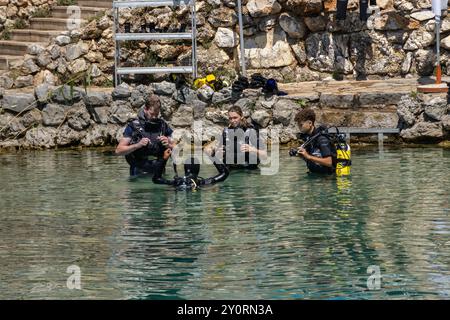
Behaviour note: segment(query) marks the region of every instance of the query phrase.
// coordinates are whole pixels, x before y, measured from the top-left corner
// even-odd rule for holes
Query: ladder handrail
[[[113,34],[113,38],[115,42],[115,56],[114,62],[115,66],[114,73],[115,86],[119,84],[121,79],[120,75],[125,74],[139,74],[162,73],[192,73],[195,79],[197,76],[197,36],[196,27],[197,23],[196,16],[196,0],[147,1],[149,0],[141,1],[125,0],[123,1],[113,1],[113,17],[114,23]],[[120,41],[153,40],[189,40],[190,38],[192,42],[192,66],[160,67],[135,67],[131,68],[120,67]],[[174,33],[123,33],[119,32],[119,9],[124,8],[152,7],[171,6],[180,6],[184,4],[191,7],[191,14],[192,30],[190,33],[186,32]]]

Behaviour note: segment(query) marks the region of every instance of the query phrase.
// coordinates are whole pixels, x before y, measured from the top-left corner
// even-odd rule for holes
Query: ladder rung
[[[118,33],[114,36],[117,41],[136,40],[181,40],[185,39],[188,40],[192,40],[192,36],[193,37],[192,33]]]
[[[192,73],[193,71],[193,67],[191,66],[179,66],[175,67],[131,67],[117,68],[117,74],[121,75],[126,74],[144,74],[167,73]]]
[[[113,4],[113,8],[126,8],[147,7],[154,7],[175,6],[186,5],[191,5],[191,0],[171,0],[173,1],[167,0],[169,1],[114,1]]]

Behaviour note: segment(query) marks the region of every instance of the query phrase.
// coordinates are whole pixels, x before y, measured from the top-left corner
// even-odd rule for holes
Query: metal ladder
[[[196,17],[195,0],[142,1],[136,0],[125,1],[113,1],[114,30],[115,50],[115,70],[114,74],[116,86],[120,84],[122,75],[137,74],[172,73],[192,73],[193,77],[197,78],[197,50],[196,27]],[[120,67],[120,42],[125,41],[165,40],[184,40],[187,39],[192,39],[192,65],[186,66],[164,67]],[[124,8],[153,7],[180,6],[183,4],[191,7],[191,16],[192,28],[191,32],[175,33],[119,33],[119,9]]]

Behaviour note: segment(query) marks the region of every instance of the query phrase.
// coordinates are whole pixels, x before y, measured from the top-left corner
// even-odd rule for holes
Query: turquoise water
[[[129,180],[127,164],[122,158],[97,150],[73,151],[43,151],[0,155],[0,299],[171,299],[402,299],[448,299],[450,295],[450,151],[438,148],[418,148],[386,149],[381,154],[376,148],[353,151],[352,177],[348,179],[320,178],[308,175],[303,162],[283,154],[278,176],[262,176],[255,172],[233,172],[224,183],[194,193],[174,192],[170,187],[154,185],[146,178]],[[69,275],[67,267],[77,265],[81,272],[81,290],[69,290],[66,285]],[[368,266],[379,267],[380,273],[379,282],[368,281]],[[205,177],[215,173],[213,166],[203,167],[201,175]]]

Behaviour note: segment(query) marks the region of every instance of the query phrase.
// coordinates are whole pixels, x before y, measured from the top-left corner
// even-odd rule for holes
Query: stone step
[[[0,55],[0,70],[8,70],[11,63],[12,62],[20,60],[22,60],[22,56],[1,55]]]
[[[105,12],[106,8],[92,7],[80,7],[81,18],[83,19],[87,19],[91,17],[93,17],[100,13]],[[67,13],[67,10],[68,6],[57,6],[53,8],[51,12],[51,16],[55,18],[69,18],[72,14],[71,12]]]
[[[31,19],[30,20],[30,27],[31,29],[40,30],[53,30],[68,31],[67,25],[68,23],[68,19],[60,18],[33,18]],[[81,24],[85,23],[87,21],[85,20],[81,20]]]
[[[7,40],[4,40],[0,41],[0,55],[18,56],[22,56],[26,54],[28,49],[29,44],[30,45],[34,43],[30,42],[26,42]]]
[[[82,7],[88,7],[107,8],[112,8],[112,0],[77,0],[77,4]]]
[[[10,35],[11,33],[11,40],[15,41],[34,42],[48,42],[51,37],[56,36],[62,31],[42,30],[20,29],[16,29],[18,30],[11,30]]]

